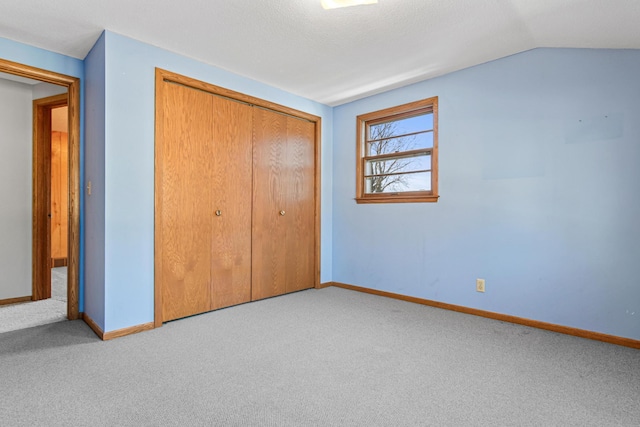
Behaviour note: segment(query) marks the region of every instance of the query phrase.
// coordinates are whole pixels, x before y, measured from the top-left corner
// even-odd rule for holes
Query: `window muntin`
[[[389,124],[393,124],[393,129],[387,129],[390,134],[386,136],[397,136],[411,133],[422,130],[433,129],[433,113],[429,114],[422,114],[394,120],[389,120],[379,123],[370,125],[370,139],[378,139],[374,136],[383,133],[383,128],[388,127]]]
[[[405,147],[408,149],[433,148],[433,131],[424,131],[422,132],[413,133],[387,138],[379,139],[369,138],[366,142],[366,152],[370,155],[378,155],[394,153],[400,148]]]
[[[437,200],[437,97],[358,116],[358,135],[357,194],[356,201],[360,203],[383,202],[432,202]]]

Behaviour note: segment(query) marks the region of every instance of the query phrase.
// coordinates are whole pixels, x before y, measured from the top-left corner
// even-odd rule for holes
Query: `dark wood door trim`
[[[71,320],[79,319],[79,281],[80,231],[80,126],[80,79],[70,76],[6,60],[0,59],[0,72],[15,75],[67,87],[66,101],[68,106],[69,136],[69,190],[68,207],[69,211],[68,252],[68,288],[67,317]],[[36,130],[34,126],[34,183],[33,256],[33,280],[42,272],[36,272],[36,265],[49,267],[50,258],[43,258],[42,243],[51,238],[37,233],[41,233],[43,223],[47,223],[49,210],[47,206],[45,217],[42,217],[44,209],[38,207],[38,216],[36,220],[36,193],[43,191],[38,187],[42,185],[42,171],[35,173],[36,162],[43,160],[36,157]],[[34,285],[32,298],[38,296]],[[38,156],[45,155],[38,152]]]
[[[32,259],[32,300],[34,301],[51,298],[51,290],[51,194],[51,109],[68,105],[68,98],[66,93],[58,95],[33,100],[33,188]],[[50,260],[44,263],[43,260]]]

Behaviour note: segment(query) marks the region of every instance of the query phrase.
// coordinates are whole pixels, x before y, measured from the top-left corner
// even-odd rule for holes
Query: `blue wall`
[[[350,284],[621,336],[640,340],[640,82],[640,50],[537,49],[350,103],[334,109],[333,248],[333,280]],[[356,115],[432,96],[439,96],[440,202],[431,204],[356,205],[355,200],[355,125]],[[475,278],[486,278],[486,294],[475,292]]]
[[[56,53],[3,38],[0,38],[0,58],[27,65],[75,77],[83,78],[84,74],[84,70],[83,61]]]
[[[85,196],[85,314],[103,329],[105,322],[105,137],[105,98],[106,94],[105,79],[105,38],[103,33],[85,59],[86,115],[86,149],[84,166],[86,179],[83,183],[85,190],[90,180],[92,189],[91,195]]]
[[[85,160],[85,115],[81,114],[81,182],[93,181],[93,195],[86,200],[82,191],[80,311],[86,311],[105,332],[153,321],[153,233],[154,67],[159,67],[323,117],[322,174],[322,282],[336,281],[621,336],[640,340],[640,203],[638,187],[640,180],[640,50],[538,49],[360,100],[334,109],[184,57],[107,31],[83,61],[0,38],[0,58],[83,78],[82,100],[87,116],[87,156]],[[360,205],[355,204],[355,119],[356,115],[432,96],[440,97],[440,201],[434,204]],[[487,293],[475,293],[475,278],[487,279]]]
[[[80,183],[84,180],[84,110],[84,61],[3,38],[0,38],[0,58],[18,63],[51,71],[81,79],[81,90],[80,97],[81,101],[80,110]],[[79,308],[80,312],[84,312],[84,217],[81,213],[80,222],[80,236],[79,273],[80,277],[79,286]],[[84,203],[84,194],[80,190],[80,202],[81,212]]]
[[[105,101],[105,266],[104,274],[105,288],[105,313],[104,324],[100,325],[105,332],[154,321],[154,128],[155,66],[323,117],[322,118],[322,189],[322,281],[331,281],[331,210],[332,108],[179,55],[106,31],[104,35],[105,79],[106,94]]]

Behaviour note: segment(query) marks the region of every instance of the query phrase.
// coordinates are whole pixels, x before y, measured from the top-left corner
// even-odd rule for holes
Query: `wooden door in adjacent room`
[[[254,108],[254,144],[252,256],[253,263],[252,278],[252,299],[256,300],[314,287],[314,226],[315,124],[307,120],[260,108]]]
[[[68,108],[64,106],[51,109],[51,190],[50,194],[51,198],[51,267],[67,266],[68,262],[67,256],[68,250],[68,131],[67,127],[68,121],[67,112]]]

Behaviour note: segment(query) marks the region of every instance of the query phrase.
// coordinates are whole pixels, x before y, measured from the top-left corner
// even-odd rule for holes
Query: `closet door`
[[[211,160],[211,136],[214,125],[214,99],[212,95],[176,84],[164,83],[163,111],[163,137],[160,149],[161,163],[160,201],[160,240],[159,245],[161,269],[162,321],[167,321],[211,310],[212,223],[214,214],[212,200],[213,164]]]
[[[212,214],[213,221],[211,247],[212,265],[212,291],[211,310],[251,301],[251,218],[252,188],[252,109],[249,105],[213,95],[214,122],[211,138],[212,151],[209,157],[212,173],[212,178],[208,185],[212,190]]]
[[[315,219],[315,188],[314,184],[315,166],[315,125],[307,120],[288,117],[287,126],[287,143],[286,156],[287,172],[283,188],[286,195],[287,205],[285,218],[287,222],[286,232],[287,256],[286,293],[314,287]]]
[[[252,299],[255,300],[313,287],[314,283],[314,243],[315,239],[314,202],[314,126],[311,122],[260,108],[254,108],[253,121],[254,147],[252,253]]]
[[[161,266],[162,322],[246,302],[251,300],[251,262],[252,108],[247,104],[234,101],[180,85],[164,82],[164,106],[161,155],[162,180],[159,198],[161,206],[160,260]]]
[[[155,217],[155,327],[167,321],[242,303],[313,287],[318,277],[316,229],[317,220],[316,189],[316,129],[320,118],[303,113],[297,118],[296,111],[169,72],[156,69]]]

